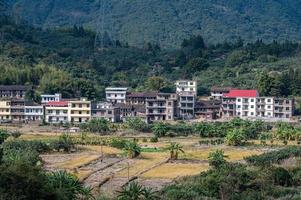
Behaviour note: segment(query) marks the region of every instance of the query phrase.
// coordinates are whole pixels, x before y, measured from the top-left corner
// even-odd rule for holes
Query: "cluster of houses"
[[[66,123],[83,123],[93,118],[104,118],[114,123],[123,121],[130,117],[138,117],[149,123],[157,121],[189,120],[203,118],[212,120],[222,118],[227,119],[237,117],[251,119],[276,120],[288,120],[292,118],[294,111],[294,100],[289,98],[267,97],[261,97],[256,90],[241,90],[224,87],[213,87],[211,90],[211,96],[205,99],[197,98],[197,85],[196,81],[184,80],[175,82],[176,93],[146,92],[130,92],[128,88],[118,87],[112,87],[106,88],[106,101],[102,102],[97,102],[91,101],[86,98],[70,99],[64,99],[61,94],[41,94],[41,103],[37,103],[25,100],[25,93],[32,88],[29,86],[0,86],[0,122],[39,122],[44,121],[51,124]]]

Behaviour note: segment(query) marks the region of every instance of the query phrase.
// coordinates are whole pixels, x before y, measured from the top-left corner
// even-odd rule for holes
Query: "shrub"
[[[245,144],[244,143],[245,137],[242,129],[233,129],[233,130],[228,132],[226,136],[226,143],[229,145],[237,146]]]
[[[20,137],[22,134],[20,131],[13,131],[11,134],[11,136],[15,138],[15,139]]]
[[[127,141],[125,144],[124,148],[123,149],[127,154],[128,158],[134,158],[140,155],[141,151],[141,148],[136,141]]]
[[[113,139],[112,138],[110,142],[109,140],[109,145],[112,147],[120,149],[123,149],[126,145],[127,140],[124,139],[114,138]]]
[[[209,164],[209,165],[215,168],[218,168],[222,166],[228,162],[225,159],[227,156],[224,155],[224,151],[222,150],[217,150],[213,152],[210,152],[209,154],[209,158],[208,156]]]
[[[142,141],[143,142],[145,143],[148,142],[147,138],[143,138]]]
[[[56,151],[64,150],[65,152],[69,152],[74,148],[74,144],[72,139],[69,134],[64,133],[64,134],[61,135],[58,140],[52,142],[52,145],[53,149],[58,150]]]
[[[0,144],[2,144],[9,136],[8,132],[2,129],[0,129]]]
[[[160,123],[155,123],[152,128],[153,133],[158,137],[164,137],[168,131],[169,130],[167,124],[166,124],[162,122],[158,122]]]
[[[45,142],[38,140],[33,140],[29,141],[23,140],[10,140],[12,141],[7,141],[2,145],[4,151],[8,151],[12,149],[31,149],[37,151],[38,153],[42,153],[50,151],[51,149],[50,145]]]
[[[148,126],[141,118],[137,117],[132,117],[134,118],[127,118],[125,123],[127,127],[127,128],[137,131],[145,132],[148,131]]]
[[[85,129],[90,132],[95,133],[101,133],[105,134],[110,131],[110,122],[107,120],[103,118],[98,118],[100,119],[92,119],[84,125],[83,126],[82,128]]]
[[[151,138],[150,141],[150,142],[155,143],[159,142],[158,141],[158,137],[155,136]]]

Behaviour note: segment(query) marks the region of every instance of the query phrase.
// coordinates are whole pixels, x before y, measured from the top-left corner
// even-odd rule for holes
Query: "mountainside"
[[[258,38],[270,41],[274,39],[279,40],[301,40],[301,1],[293,0],[267,0],[263,1],[255,0],[110,0],[106,9],[105,29],[110,31],[118,39],[122,41],[127,41],[131,45],[141,45],[149,41],[153,43],[159,43],[163,47],[178,46],[183,39],[188,38],[192,35],[200,34],[210,43],[220,42],[226,40],[231,40],[240,37],[248,41],[253,41]],[[95,29],[98,18],[99,8],[99,0],[3,0],[10,5],[12,13],[23,18],[31,24],[45,28],[53,27],[72,26],[75,24]]]

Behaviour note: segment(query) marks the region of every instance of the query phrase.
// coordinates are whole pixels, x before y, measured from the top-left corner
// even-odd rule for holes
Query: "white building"
[[[53,95],[47,94],[42,94],[41,97],[41,103],[44,104],[50,102],[58,102],[62,100],[62,95],[59,93],[57,93]]]
[[[44,111],[43,106],[33,102],[25,102],[25,106],[24,110],[25,120],[28,121],[42,121],[43,119],[44,114],[43,109]]]
[[[48,102],[45,106],[45,121],[48,123],[67,123],[68,121],[68,102],[64,101],[58,101],[60,102],[53,101],[55,102]]]
[[[111,88],[106,88],[106,99],[108,102],[115,103],[126,103],[126,98],[127,90],[129,89],[125,88],[117,88],[109,87]]]
[[[176,93],[178,94],[182,92],[193,92],[196,96],[197,92],[197,83],[196,81],[186,80],[178,80],[180,81],[176,81],[175,86],[176,84]]]

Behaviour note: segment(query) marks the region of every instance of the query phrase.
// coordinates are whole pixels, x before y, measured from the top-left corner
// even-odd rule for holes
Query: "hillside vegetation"
[[[29,84],[34,85],[38,92],[44,92],[48,93],[61,92],[65,97],[84,96],[94,99],[101,99],[104,94],[104,88],[108,86],[126,86],[136,91],[147,91],[159,90],[165,92],[174,92],[174,81],[178,79],[196,79],[198,83],[198,95],[207,94],[211,86],[215,85],[222,86],[231,86],[239,88],[258,88],[262,95],[289,96],[293,95],[297,96],[301,95],[300,83],[301,79],[299,49],[300,44],[287,41],[282,43],[277,42],[265,43],[259,40],[253,43],[247,43],[240,39],[209,46],[200,35],[183,40],[180,48],[176,50],[166,50],[155,44],[147,43],[141,48],[132,47],[125,43],[117,41],[115,47],[110,46],[102,50],[94,48],[94,33],[78,25],[72,28],[55,30],[44,30],[32,27],[25,23],[20,23],[16,25],[10,17],[0,17],[0,84]]]
[[[107,9],[108,14],[106,18],[107,29],[116,33],[118,40],[127,41],[132,45],[142,45],[147,41],[154,43],[160,42],[162,47],[179,47],[183,39],[188,38],[193,35],[200,34],[210,43],[222,42],[225,40],[231,41],[241,37],[248,41],[254,41],[257,39],[263,39],[268,41],[277,40],[283,41],[287,39],[300,41],[301,37],[300,31],[301,29],[301,2],[294,0],[268,0],[262,1],[250,0],[165,0],[110,0]],[[55,28],[64,26],[83,25],[94,30],[98,16],[98,0],[38,0],[4,0],[11,8],[11,12],[18,16],[22,17],[31,24],[46,28]]]

